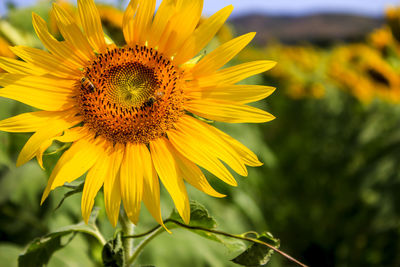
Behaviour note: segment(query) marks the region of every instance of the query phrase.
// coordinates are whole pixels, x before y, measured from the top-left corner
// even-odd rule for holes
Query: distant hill
[[[251,31],[257,31],[255,42],[259,45],[264,45],[269,40],[279,40],[284,43],[291,44],[307,42],[322,45],[328,45],[333,42],[347,42],[359,40],[363,38],[374,29],[380,27],[385,21],[381,18],[374,18],[355,15],[337,14],[318,14],[298,17],[282,16],[250,15],[235,18],[230,21],[234,26],[238,34],[242,34]]]

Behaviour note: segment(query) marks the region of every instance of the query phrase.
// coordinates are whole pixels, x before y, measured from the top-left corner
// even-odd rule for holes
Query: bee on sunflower
[[[142,200],[158,224],[163,224],[160,209],[160,180],[169,193],[184,223],[189,223],[190,211],[189,200],[185,187],[184,180],[198,189],[214,197],[224,197],[211,187],[199,167],[204,168],[229,185],[236,186],[236,182],[222,161],[243,177],[247,175],[246,166],[258,166],[262,164],[255,154],[238,141],[214,127],[197,118],[203,118],[230,123],[260,123],[275,119],[271,114],[245,104],[268,97],[275,89],[270,86],[236,85],[246,78],[268,70],[274,66],[275,62],[263,60],[244,63],[232,67],[222,68],[252,40],[256,33],[249,33],[228,41],[204,57],[196,57],[224,24],[232,10],[232,6],[227,6],[198,25],[202,11],[203,0],[164,0],[155,14],[156,0],[132,0],[124,13],[122,27],[126,45],[119,47],[104,37],[99,13],[93,0],[78,0],[78,15],[81,27],[69,13],[57,4],[53,5],[52,14],[63,37],[62,42],[52,36],[45,21],[33,13],[33,27],[47,51],[23,46],[11,47],[12,52],[22,60],[0,57],[0,67],[8,73],[0,73],[0,96],[19,101],[40,110],[0,120],[0,130],[10,132],[34,132],[17,158],[17,166],[21,165],[36,157],[41,167],[43,154],[54,141],[72,144],[63,154],[52,171],[40,203],[48,197],[50,191],[87,173],[83,190],[81,205],[83,219],[88,222],[96,194],[103,187],[106,212],[112,225],[117,225],[121,201],[128,218],[137,225]]]

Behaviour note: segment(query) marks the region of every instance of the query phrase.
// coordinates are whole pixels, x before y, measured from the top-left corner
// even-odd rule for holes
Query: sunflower
[[[101,5],[97,5],[97,6],[100,16],[102,23],[107,24],[111,27],[118,29],[121,29],[122,27],[123,16],[123,12],[120,10],[110,5],[107,5],[103,4]]]
[[[389,47],[395,46],[396,42],[389,27],[385,26],[384,27],[377,29],[370,33],[368,37],[369,41],[372,45],[374,47],[382,51]]]
[[[142,200],[158,224],[163,224],[160,209],[160,180],[169,193],[182,219],[188,224],[190,217],[190,207],[184,180],[198,189],[214,197],[224,197],[210,186],[199,166],[207,170],[229,185],[236,186],[235,180],[222,161],[243,177],[247,175],[246,166],[258,166],[262,165],[255,154],[233,138],[198,118],[233,123],[258,123],[270,121],[274,118],[271,114],[245,104],[268,97],[275,88],[264,86],[235,84],[248,77],[266,71],[276,64],[271,61],[256,61],[220,69],[253,39],[255,33],[249,33],[226,42],[204,57],[196,57],[222,26],[232,11],[232,6],[228,6],[210,17],[197,27],[202,11],[203,0],[164,0],[154,16],[156,0],[134,0],[129,3],[123,18],[123,32],[126,42],[125,47],[118,47],[111,42],[105,40],[99,15],[93,0],[78,0],[78,11],[82,30],[71,15],[57,4],[53,5],[52,11],[64,40],[60,42],[51,35],[44,20],[33,13],[33,26],[38,36],[48,51],[20,46],[10,48],[23,61],[7,58],[0,58],[0,66],[8,72],[0,75],[0,96],[16,100],[41,110],[16,116],[0,121],[0,130],[11,132],[34,132],[23,148],[17,160],[18,167],[35,157],[41,166],[43,153],[55,141],[71,144],[55,165],[41,199],[41,204],[48,196],[50,191],[87,173],[82,196],[81,206],[83,219],[88,222],[96,194],[103,187],[106,212],[112,225],[116,226],[121,202],[129,219],[137,225]]]
[[[399,21],[400,17],[400,7],[390,6],[392,7],[388,7],[385,11],[385,17],[386,23],[390,28],[395,39],[399,42],[400,42],[400,25]]]
[[[328,68],[328,74],[330,78],[343,89],[347,90],[358,99],[362,102],[368,104],[375,98],[379,98],[390,103],[398,103],[400,100],[400,80],[399,75],[395,67],[393,66],[381,56],[380,51],[363,44],[351,44],[353,45],[340,46],[334,49]]]

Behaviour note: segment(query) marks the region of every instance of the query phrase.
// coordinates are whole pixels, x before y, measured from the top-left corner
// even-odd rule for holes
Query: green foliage
[[[50,234],[45,237],[36,239],[31,243],[26,251],[19,257],[18,262],[18,267],[33,267],[46,265],[50,259],[53,253],[67,245],[71,241],[74,236],[71,230],[70,232],[62,232],[54,233]],[[68,238],[66,242],[62,242],[62,237],[67,236]]]
[[[258,243],[254,243],[245,251],[241,254],[234,258],[232,261],[237,264],[245,266],[264,266],[269,262],[274,251],[265,245]],[[271,245],[275,247],[275,248],[279,248],[280,242],[279,240],[273,237],[271,233],[266,232],[259,236],[257,240],[268,243],[272,243]]]
[[[95,222],[99,210],[94,210],[87,226],[84,222],[78,224],[64,227],[45,236],[40,238],[35,239],[28,247],[25,252],[20,255],[18,259],[18,267],[31,267],[42,266],[47,264],[54,253],[59,250],[63,248],[70,243],[75,236],[76,233],[83,233],[88,234],[94,237],[101,243],[106,243],[97,228]]]
[[[39,2],[35,5],[24,8],[12,8],[7,14],[7,20],[16,28],[17,28],[20,34],[27,36],[27,35],[31,35],[29,38],[31,39],[30,42],[34,42],[39,45],[39,41],[34,35],[34,30],[31,22],[32,12],[34,12],[38,14],[42,17],[48,22],[49,16],[49,4],[44,1],[43,2]],[[22,43],[17,43],[20,44]]]
[[[18,265],[17,258],[21,251],[21,248],[10,243],[0,243],[0,258],[2,263],[7,263],[7,267],[17,267]]]
[[[190,204],[190,219],[189,226],[198,227],[202,227],[210,229],[212,229],[216,228],[217,224],[217,223],[214,218],[210,215],[207,209],[201,204],[196,201],[191,201]],[[183,222],[178,212],[174,209],[169,218],[171,220],[179,221],[179,222],[183,223]],[[176,226],[178,225],[172,223],[171,228]]]
[[[399,200],[396,193],[400,188],[399,149],[400,133],[399,129],[400,115],[398,107],[378,101],[368,106],[364,106],[350,96],[334,90],[327,98],[320,100],[313,99],[293,101],[291,105],[284,103],[290,100],[281,93],[276,95],[270,107],[280,116],[265,132],[265,139],[270,145],[279,160],[274,168],[259,168],[252,179],[253,197],[261,208],[269,227],[268,229],[283,240],[288,252],[311,266],[334,266],[346,264],[353,266],[375,266],[381,264],[388,266],[400,261],[398,253],[398,224],[394,223],[400,216],[399,211],[396,207]]]
[[[326,79],[327,70],[318,64],[315,72],[307,70],[290,76],[299,78],[305,85],[318,83],[326,89],[325,95],[319,99],[293,99],[287,96],[290,87],[297,84],[287,79],[276,79],[269,76],[257,76],[245,82],[277,86],[277,91],[266,100],[254,104],[276,114],[277,120],[261,125],[228,125],[220,123],[214,124],[241,141],[258,155],[264,166],[257,168],[249,168],[249,177],[245,179],[236,176],[240,187],[232,189],[208,173],[209,182],[219,191],[227,195],[224,199],[210,198],[188,186],[189,196],[205,204],[191,203],[191,221],[188,228],[171,222],[167,223],[173,234],[163,234],[148,245],[138,260],[138,264],[153,264],[158,267],[181,266],[201,267],[206,266],[219,267],[268,263],[272,267],[288,266],[287,261],[276,255],[270,259],[272,250],[260,244],[252,244],[246,251],[243,241],[204,230],[222,229],[228,233],[238,233],[251,229],[259,231],[269,230],[282,240],[283,250],[311,266],[400,266],[400,211],[399,207],[400,173],[400,110],[398,106],[377,100],[365,105],[339,88],[334,81]],[[20,260],[21,265],[29,263],[40,265],[46,263],[50,266],[97,266],[103,261],[110,266],[121,266],[120,235],[112,236],[113,231],[102,208],[98,223],[101,232],[108,232],[106,243],[95,225],[80,223],[80,195],[82,185],[67,192],[62,188],[55,190],[42,207],[38,205],[49,174],[60,154],[55,155],[45,154],[46,173],[33,161],[19,168],[14,167],[17,155],[30,134],[11,134],[0,132],[0,263],[8,262],[11,267],[16,266],[18,255],[28,246]],[[10,41],[40,47],[29,20],[31,10],[26,9],[9,12],[7,22],[0,26],[1,35]],[[24,105],[0,98],[0,119],[32,110]],[[142,213],[138,229],[148,229],[155,224],[149,213]],[[173,205],[163,191],[162,210],[168,213]],[[35,10],[47,19],[48,7],[41,3]],[[330,59],[332,50],[326,49],[320,53],[323,60]],[[260,50],[257,58],[275,59]],[[176,211],[169,218],[183,224]],[[398,57],[391,59],[391,65],[399,66],[400,62]],[[277,246],[274,240],[267,240],[265,235],[261,240]],[[55,206],[67,198],[64,204],[55,212]],[[110,36],[115,39],[115,31],[109,30]],[[95,204],[102,205],[101,195]],[[73,225],[61,229],[60,225]],[[234,263],[228,260],[234,258]]]
[[[121,237],[122,233],[118,231],[115,237],[106,243],[103,248],[102,253],[102,258],[104,266],[109,267],[120,267],[124,266],[125,260],[125,255],[123,247],[123,245]]]
[[[66,192],[55,209],[56,210],[61,207],[61,206],[63,203],[67,198],[72,196],[83,191],[84,183],[85,182],[78,182],[80,183],[76,183],[65,185],[64,186],[71,189],[70,191]]]
[[[195,201],[190,202],[191,215],[189,226],[193,228],[189,228],[183,227],[183,228],[203,237],[210,240],[215,241],[222,244],[231,251],[236,251],[241,249],[244,245],[242,241],[232,238],[228,238],[224,236],[213,233],[208,231],[204,231],[204,229],[215,230],[217,226],[217,223],[214,217],[212,217],[206,208],[201,204]],[[173,223],[167,223],[166,226],[171,229],[178,227],[182,228],[183,222],[180,216],[175,209],[170,216],[166,221],[172,220],[174,222],[178,222],[181,224]]]
[[[185,225],[180,218],[179,214],[175,211],[171,214],[170,218],[166,220],[168,226],[179,227],[192,231],[199,235],[208,239],[222,243],[222,244],[231,249],[235,248],[229,245],[228,240],[238,240],[242,241],[245,240],[255,242],[242,253],[231,261],[235,263],[245,266],[255,266],[266,265],[269,261],[274,251],[270,246],[274,247],[278,249],[280,244],[279,240],[273,237],[271,233],[266,232],[260,235],[252,231],[251,234],[256,234],[257,239],[247,237],[248,234],[236,235],[216,230],[216,223],[215,218],[211,217],[207,209],[202,205],[196,202],[191,202],[191,221],[189,225]]]

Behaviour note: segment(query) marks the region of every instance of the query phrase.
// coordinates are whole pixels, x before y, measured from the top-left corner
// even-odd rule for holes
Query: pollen
[[[83,71],[83,76],[76,84],[79,113],[83,118],[83,124],[87,127],[97,136],[101,136],[113,143],[142,143],[147,144],[151,141],[163,136],[184,113],[184,100],[182,88],[182,71],[173,65],[171,61],[155,50],[144,46],[137,46],[133,47],[115,48],[104,53],[97,55],[96,59],[88,64]]]

